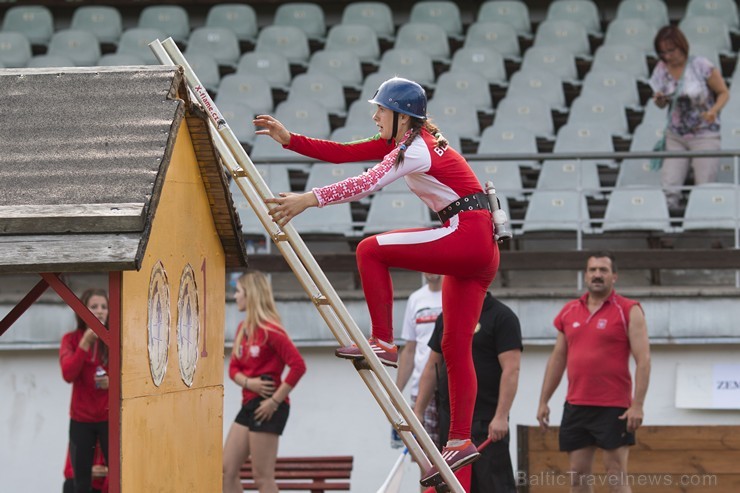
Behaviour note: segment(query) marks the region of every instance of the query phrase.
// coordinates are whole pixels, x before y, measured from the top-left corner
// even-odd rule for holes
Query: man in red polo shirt
[[[630,493],[631,489],[627,480],[628,447],[635,444],[635,432],[643,421],[643,405],[648,386],[650,370],[650,350],[644,312],[638,302],[618,295],[613,289],[618,277],[614,258],[609,252],[599,252],[589,257],[584,278],[588,292],[580,298],[567,303],[553,321],[558,333],[553,351],[546,368],[537,416],[540,426],[545,430],[549,424],[549,400],[557,388],[567,367],[568,387],[559,436],[560,450],[568,452],[571,475],[571,492],[591,492],[593,483],[590,477],[596,448],[602,449],[605,468],[608,474],[616,477],[612,493]],[[634,393],[629,367],[630,353],[636,361]]]

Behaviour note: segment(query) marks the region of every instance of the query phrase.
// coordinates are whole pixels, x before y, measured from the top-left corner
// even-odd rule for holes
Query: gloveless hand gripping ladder
[[[387,417],[402,438],[412,456],[423,472],[432,464],[436,466],[449,490],[455,493],[466,493],[376,355],[298,233],[290,222],[281,228],[274,223],[269,215],[264,199],[274,197],[256,168],[172,38],[163,41],[155,40],[149,46],[163,65],[179,65],[183,67],[185,78],[192,94],[209,116],[211,132],[216,148],[224,164],[263,226],[291,268],[322,317],[341,346],[356,344],[364,356],[362,360],[353,361],[354,366]]]

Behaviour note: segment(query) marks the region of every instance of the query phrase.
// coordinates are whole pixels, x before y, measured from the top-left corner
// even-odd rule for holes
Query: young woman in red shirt
[[[259,272],[251,272],[241,276],[238,280],[234,299],[239,310],[246,313],[245,319],[237,329],[229,367],[229,376],[242,389],[242,407],[231,427],[225,442],[223,456],[223,493],[239,493],[243,491],[239,477],[239,472],[246,459],[250,457],[255,481],[260,493],[278,493],[275,481],[275,467],[279,438],[287,422],[290,409],[288,395],[306,371],[305,362],[282,325],[275,303],[271,286],[265,275]],[[283,380],[282,376],[286,366],[290,369]]]
[[[95,451],[98,441],[107,462],[108,456],[108,348],[77,314],[77,328],[63,336],[60,348],[60,364],[64,380],[72,384],[72,394],[70,411],[69,452],[74,474],[74,492],[79,493],[90,493]],[[107,291],[100,289],[88,289],[81,296],[81,302],[104,324],[108,323],[108,302]]]

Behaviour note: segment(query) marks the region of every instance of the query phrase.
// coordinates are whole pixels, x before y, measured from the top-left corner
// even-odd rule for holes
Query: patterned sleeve
[[[428,170],[431,164],[428,158],[424,160],[423,153],[418,152],[416,146],[425,146],[423,139],[417,138],[407,150],[403,164],[397,167],[393,165],[400,148],[395,149],[386,155],[382,162],[358,176],[348,178],[334,184],[312,190],[318,201],[320,207],[331,204],[348,202],[365,197],[404,176],[413,173]]]

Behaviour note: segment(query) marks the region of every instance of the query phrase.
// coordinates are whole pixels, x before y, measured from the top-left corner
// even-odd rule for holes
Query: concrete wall
[[[390,426],[350,363],[333,357],[333,347],[305,347],[300,349],[307,362],[308,372],[292,394],[293,410],[280,446],[280,455],[310,455],[351,454],[356,458],[352,477],[353,493],[365,493],[377,490],[400,452],[389,447]],[[68,413],[71,387],[62,381],[55,349],[0,351],[0,491],[17,491],[51,492],[60,490],[68,427]],[[740,424],[740,414],[736,411],[697,411],[674,408],[676,363],[735,363],[738,359],[738,347],[734,345],[653,345],[653,374],[646,405],[646,425]],[[551,347],[527,345],[524,354],[519,390],[511,416],[512,431],[519,424],[534,425],[536,408],[543,372]],[[240,407],[240,392],[225,373],[224,428],[225,434]],[[561,385],[551,403],[553,423],[560,420],[565,386]],[[418,476],[418,469],[407,463],[403,491],[411,491]],[[516,439],[511,444],[512,455],[516,461]]]

